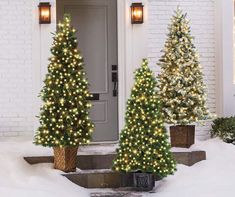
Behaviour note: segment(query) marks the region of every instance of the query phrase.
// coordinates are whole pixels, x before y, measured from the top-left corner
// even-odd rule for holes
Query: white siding
[[[0,135],[4,135],[11,136],[31,132],[31,134],[33,129],[32,100],[33,83],[32,58],[32,1],[30,0],[1,0],[0,3]]]
[[[152,68],[157,72],[159,72],[159,68],[155,65],[161,55],[161,51],[163,48],[166,37],[168,31],[167,26],[169,23],[174,10],[176,9],[178,5],[183,9],[183,11],[188,13],[188,17],[191,22],[192,34],[195,38],[195,44],[197,48],[200,55],[201,63],[203,67],[203,71],[205,75],[204,79],[207,87],[208,100],[207,104],[209,108],[211,113],[216,113],[216,68],[215,64],[216,59],[215,54],[216,53],[215,48],[215,4],[214,0],[177,0],[179,1],[171,0],[149,0],[148,15],[148,20],[149,25],[148,30],[148,56],[150,59],[150,64]],[[210,122],[207,122],[205,126],[200,127],[199,125],[197,128],[197,136],[202,139],[208,137],[208,132],[210,128]]]

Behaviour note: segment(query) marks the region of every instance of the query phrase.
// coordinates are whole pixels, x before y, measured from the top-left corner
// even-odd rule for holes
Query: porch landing
[[[101,169],[111,169],[112,165],[112,162],[116,155],[115,151],[118,145],[116,144],[104,144],[102,145],[92,145],[80,147],[78,151],[78,158],[77,167],[82,170]],[[183,148],[172,148],[171,150],[175,159],[176,160],[178,164],[183,164],[188,166],[192,166],[196,163],[206,159],[206,153],[207,152],[196,149],[190,148],[189,149]],[[54,159],[53,156],[31,156],[23,158],[30,164],[49,163],[53,163]]]
[[[116,155],[115,150],[118,146],[115,144],[110,144],[108,145],[92,145],[80,148],[78,152],[77,159],[77,171],[74,173],[62,174],[67,178],[74,183],[83,187],[88,188],[130,188],[130,193],[133,186],[133,173],[120,173],[110,170],[112,166],[112,162]],[[196,163],[206,159],[206,153],[205,151],[189,149],[176,148],[172,148],[172,152],[174,157],[178,164],[183,164],[188,166],[192,166]],[[25,161],[26,161],[30,164],[49,163],[53,163],[55,157],[51,156],[32,156],[30,157],[24,157]],[[129,192],[122,192],[124,193],[116,192],[121,195],[115,195],[111,194],[110,196],[128,196]],[[93,197],[94,196],[101,196],[108,197],[108,195],[100,195],[100,193],[94,193]],[[156,182],[160,178],[155,177]]]

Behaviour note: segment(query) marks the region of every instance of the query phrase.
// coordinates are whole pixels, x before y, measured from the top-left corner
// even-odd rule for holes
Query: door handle
[[[112,75],[113,89],[113,95],[115,98],[118,94],[118,71],[117,73],[118,69],[117,71],[117,65],[112,65]]]
[[[115,82],[113,83],[118,82],[118,76],[117,72],[113,72],[112,75],[112,82]]]

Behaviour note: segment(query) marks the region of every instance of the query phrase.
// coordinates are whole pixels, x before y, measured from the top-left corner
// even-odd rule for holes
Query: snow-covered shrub
[[[218,118],[214,120],[212,124],[211,135],[213,137],[219,137],[224,141],[228,143],[232,143],[235,144],[235,116],[232,117]]]

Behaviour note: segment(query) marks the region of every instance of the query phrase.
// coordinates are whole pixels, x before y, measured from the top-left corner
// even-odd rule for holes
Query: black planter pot
[[[134,186],[137,191],[150,191],[154,188],[155,184],[155,179],[153,174],[149,173],[144,173],[138,172],[133,174],[133,178]]]

